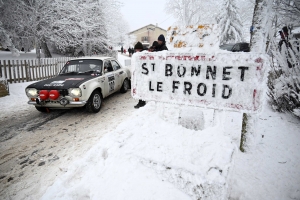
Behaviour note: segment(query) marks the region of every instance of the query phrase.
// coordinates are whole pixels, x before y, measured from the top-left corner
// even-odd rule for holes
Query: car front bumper
[[[60,101],[42,101],[39,103],[36,101],[28,101],[29,106],[30,105],[33,105],[39,107],[57,108],[69,108],[78,107],[82,107],[88,102],[86,101],[68,101],[68,103],[64,105],[61,104]]]

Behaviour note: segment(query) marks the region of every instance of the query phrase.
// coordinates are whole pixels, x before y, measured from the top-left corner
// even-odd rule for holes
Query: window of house
[[[141,40],[143,41],[147,41],[148,43],[149,39],[148,41],[148,36],[143,36]]]

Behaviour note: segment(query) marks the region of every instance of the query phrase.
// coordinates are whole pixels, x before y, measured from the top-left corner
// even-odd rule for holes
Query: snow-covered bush
[[[269,74],[268,85],[269,90],[268,94],[270,98],[270,103],[275,110],[282,112],[289,111],[296,115],[296,116],[300,117],[300,53],[299,48],[300,40],[296,39],[293,34],[287,35],[287,31],[286,33],[281,32],[281,39],[278,45],[275,39],[271,44],[271,52],[273,60],[272,69]]]

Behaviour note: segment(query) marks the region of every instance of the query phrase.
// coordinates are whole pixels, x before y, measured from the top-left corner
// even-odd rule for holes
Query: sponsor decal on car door
[[[115,89],[115,75],[116,74],[112,73],[108,75],[108,89],[109,93],[112,93]]]

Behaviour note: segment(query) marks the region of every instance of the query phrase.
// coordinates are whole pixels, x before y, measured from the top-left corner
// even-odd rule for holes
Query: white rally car
[[[129,69],[122,67],[116,59],[109,57],[86,57],[82,58],[79,58],[68,61],[56,77],[34,83],[28,86],[25,90],[29,99],[28,104],[34,105],[38,111],[45,112],[50,110],[48,109],[66,109],[76,107],[86,107],[87,111],[96,113],[100,110],[103,98],[104,98],[118,91],[125,93],[130,87],[131,74]]]

